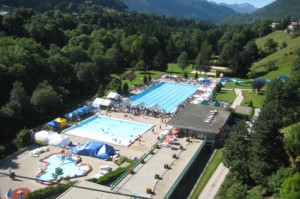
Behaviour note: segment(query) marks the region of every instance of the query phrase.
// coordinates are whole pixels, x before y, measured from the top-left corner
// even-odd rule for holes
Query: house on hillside
[[[2,4],[1,6],[0,4],[0,16],[4,16],[4,15],[8,14],[8,13],[10,9],[8,6]]]
[[[299,32],[300,26],[300,22],[291,22],[291,23],[288,27],[287,29],[290,31],[294,31],[298,30]]]

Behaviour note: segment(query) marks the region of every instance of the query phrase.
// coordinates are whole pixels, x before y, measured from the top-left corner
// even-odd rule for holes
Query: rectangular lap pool
[[[71,127],[64,131],[64,133],[81,137],[89,138],[95,140],[102,141],[107,143],[111,143],[125,146],[129,146],[139,135],[141,135],[153,127],[153,125],[123,120],[107,117],[95,115],[79,123],[75,126]]]
[[[183,102],[189,97],[195,93],[199,88],[199,86],[184,84],[174,83],[164,82],[156,85],[136,95],[135,95],[128,99],[130,100],[137,104],[142,102],[146,103],[149,107],[153,106],[157,104],[164,109],[166,113],[173,112],[176,108],[177,106]]]

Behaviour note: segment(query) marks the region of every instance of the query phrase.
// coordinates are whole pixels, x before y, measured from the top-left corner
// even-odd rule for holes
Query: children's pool
[[[39,161],[43,162],[45,164],[44,168],[40,168],[44,170],[44,172],[36,175],[36,181],[42,184],[49,185],[53,184],[45,181],[51,181],[58,182],[67,177],[74,178],[85,176],[92,170],[90,165],[82,163],[76,165],[73,163],[77,160],[77,156],[71,155],[68,157],[66,155],[62,155],[62,153],[54,153]],[[57,177],[59,178],[55,179],[54,179],[52,174],[54,174],[56,169],[58,167],[62,169],[63,174]]]
[[[199,86],[192,85],[186,84],[171,83],[167,82],[162,82],[136,95],[135,95],[128,99],[132,101],[136,104],[142,103],[142,102],[146,103],[149,107],[153,106],[157,104],[161,107],[162,107],[164,111],[168,113],[174,111],[178,105],[185,101],[185,100],[196,92],[199,88]]]
[[[89,138],[95,140],[102,141],[107,143],[111,143],[125,146],[129,146],[138,136],[143,134],[150,129],[153,125],[123,120],[107,117],[95,115],[68,129],[64,133],[81,137]]]

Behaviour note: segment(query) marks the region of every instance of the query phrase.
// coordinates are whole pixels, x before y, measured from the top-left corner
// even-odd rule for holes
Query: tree
[[[143,83],[146,84],[148,83],[148,80],[146,75],[144,75],[143,78]]]
[[[197,80],[199,76],[197,71],[194,76],[194,79]]]
[[[251,182],[250,170],[249,166],[250,160],[250,149],[251,151],[250,144],[251,135],[249,132],[245,121],[240,121],[233,129],[229,134],[229,136],[225,142],[222,155],[224,165],[229,168],[232,173],[236,174],[237,177],[244,182],[247,183]]]
[[[268,191],[272,193],[273,195],[278,196],[279,194],[280,189],[282,184],[285,180],[286,179],[293,175],[294,172],[292,168],[290,167],[284,168],[284,167],[277,170],[276,173],[272,174],[269,178],[268,176],[267,185]]]
[[[62,104],[62,96],[57,93],[53,87],[46,82],[42,82],[44,83],[39,84],[39,86],[34,90],[30,99],[30,101],[33,105],[36,110],[42,114],[49,114],[50,116],[54,113],[61,108]]]
[[[101,83],[98,88],[97,95],[97,97],[101,97],[100,98],[104,96],[104,91],[105,89],[103,85]]]
[[[5,149],[4,145],[0,145],[0,158],[2,159],[5,155]]]
[[[177,60],[178,67],[182,69],[183,72],[188,66],[188,56],[186,52],[184,52],[186,51],[182,52],[179,56]]]
[[[150,74],[148,74],[148,76],[147,81],[150,82],[151,82],[152,78]]]
[[[187,79],[188,78],[188,74],[187,71],[184,71],[184,78]]]
[[[273,108],[271,104],[266,104],[262,109],[259,115],[253,128],[252,136],[251,141],[251,149],[249,155],[251,158],[249,162],[249,166],[252,179],[257,183],[265,183],[266,177],[270,175],[275,171],[288,163],[288,161],[283,145],[282,135],[279,131],[280,127],[282,126],[282,122],[277,112]]]
[[[136,76],[132,71],[126,74],[126,79],[131,82],[132,85],[132,81],[136,78]]]
[[[122,92],[123,90],[123,94],[127,94],[129,90],[128,82],[127,84],[126,81],[123,85]]]
[[[146,73],[146,67],[147,69],[145,62],[142,60],[138,61],[138,62],[135,66],[135,70],[140,71],[145,71]]]
[[[278,45],[277,42],[274,41],[273,38],[268,38],[264,44],[264,46],[266,50],[268,53],[272,53],[276,51]]]
[[[24,147],[28,146],[33,143],[33,142],[30,131],[27,129],[22,129],[17,135],[13,142],[19,150],[24,148]]]
[[[296,172],[291,176],[285,179],[281,186],[280,191],[280,198],[285,199],[299,199],[300,193],[300,173]]]
[[[55,173],[52,173],[52,177],[53,177],[55,181],[59,176],[64,174],[62,169],[60,167],[56,167],[58,168],[55,168]]]
[[[253,81],[251,85],[252,89],[255,90],[256,89],[257,90],[257,94],[259,94],[260,90],[264,87],[265,83],[264,81]]]
[[[201,71],[204,71],[205,75],[207,75],[205,74],[211,70],[211,66],[208,65],[204,63],[205,64],[200,65],[199,68]]]
[[[166,71],[168,67],[168,61],[166,56],[163,51],[159,51],[154,57],[152,63],[153,66],[155,70],[164,71]]]
[[[116,92],[119,94],[123,94],[122,87],[121,83],[119,84],[118,84],[116,88]]]
[[[292,159],[292,162],[295,163],[297,156],[300,156],[300,123],[297,123],[297,124],[290,126],[287,131],[284,135],[284,146],[288,154]]]
[[[235,183],[230,187],[229,188],[226,192],[225,198],[228,199],[242,199],[246,198],[247,193],[247,189],[246,186],[241,183]]]

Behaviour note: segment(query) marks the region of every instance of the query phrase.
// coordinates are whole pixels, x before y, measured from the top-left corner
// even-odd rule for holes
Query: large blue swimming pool
[[[157,104],[161,107],[168,113],[174,111],[178,105],[185,101],[185,100],[196,92],[199,88],[199,86],[192,85],[186,84],[171,83],[167,82],[163,82],[156,85],[136,95],[135,95],[128,99],[130,100],[137,104],[143,102],[147,104],[147,106],[152,106],[156,104]]]
[[[64,133],[78,136],[106,142],[106,143],[110,143],[128,146],[140,135],[141,135],[150,129],[153,125],[136,122],[134,122],[123,120],[107,117],[97,115],[92,117],[91,117],[64,131]]]

